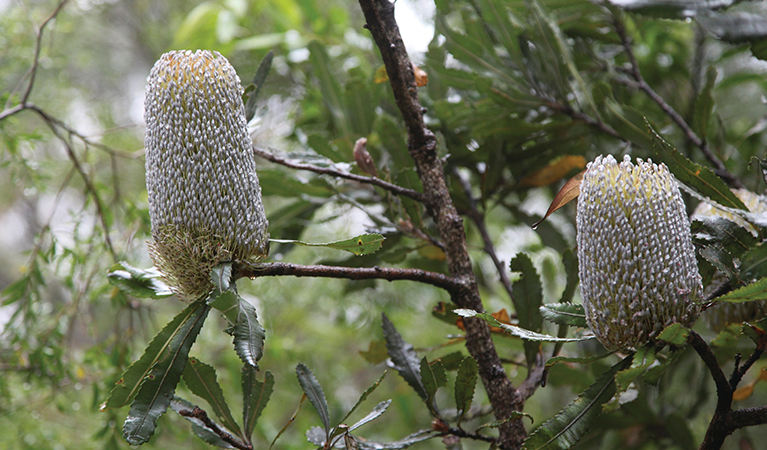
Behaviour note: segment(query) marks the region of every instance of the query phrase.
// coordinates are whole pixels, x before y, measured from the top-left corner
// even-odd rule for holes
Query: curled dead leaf
[[[586,171],[584,169],[565,183],[565,184],[555,196],[549,208],[543,218],[539,221],[533,224],[531,228],[536,229],[539,224],[557,210],[577,197],[580,193],[580,184]]]

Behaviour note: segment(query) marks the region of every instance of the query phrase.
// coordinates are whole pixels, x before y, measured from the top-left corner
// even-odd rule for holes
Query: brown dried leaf
[[[580,184],[586,171],[585,169],[566,182],[564,186],[559,191],[554,198],[549,208],[543,218],[531,226],[534,230],[537,226],[554,212],[580,195]]]
[[[549,185],[559,180],[572,170],[576,168],[581,169],[586,168],[586,159],[580,155],[564,155],[554,159],[550,164],[534,173],[527,176],[520,181],[518,187],[536,187]]]

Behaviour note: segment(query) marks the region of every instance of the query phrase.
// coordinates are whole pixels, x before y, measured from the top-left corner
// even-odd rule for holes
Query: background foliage
[[[4,448],[127,448],[120,434],[125,410],[98,411],[115,381],[160,329],[185,306],[174,300],[138,299],[107,284],[106,271],[118,260],[149,268],[146,246],[149,224],[143,174],[143,88],[150,66],[167,49],[206,48],[224,53],[247,83],[268,51],[274,51],[273,69],[261,90],[253,128],[256,145],[295,162],[364,174],[351,153],[356,139],[363,137],[381,178],[410,189],[423,190],[407,151],[405,130],[387,83],[381,81],[381,62],[356,4],[330,0],[69,2],[40,35],[42,52],[35,60],[36,32],[57,6],[51,1],[0,4],[0,97],[7,110],[27,98],[47,115],[29,109],[0,119],[0,212],[3,302],[0,355],[0,446]],[[681,153],[756,192],[765,190],[759,162],[767,142],[766,67],[758,25],[753,36],[732,35],[729,14],[764,14],[763,2],[745,3],[695,21],[676,20],[687,14],[657,2],[628,2],[626,10],[585,1],[481,1],[412,3],[424,11],[423,32],[434,34],[424,52],[411,55],[429,79],[419,92],[430,128],[436,132],[454,200],[466,221],[471,253],[487,311],[507,310],[518,325],[555,335],[559,329],[546,321],[525,324],[520,305],[513,303],[499,277],[533,298],[518,272],[541,277],[540,302],[553,304],[578,293],[567,274],[573,272],[574,208],[570,204],[532,230],[561,185],[597,155],[608,153],[669,161],[669,155],[648,130],[648,124]],[[254,429],[257,446],[270,443],[299,406],[302,391],[294,371],[300,362],[322,383],[333,425],[386,370],[381,311],[429,362],[442,358],[452,380],[465,353],[453,316],[444,321],[432,310],[450,299],[445,293],[418,283],[270,277],[239,281],[240,294],[255,306],[268,335],[260,366],[274,373],[274,396]],[[373,255],[355,256],[329,249],[273,243],[271,260],[361,267],[392,266],[447,271],[434,227],[419,202],[376,188],[257,160],[272,238],[326,243],[372,230],[387,237],[382,249]],[[701,440],[716,402],[712,380],[700,360],[687,348],[655,386],[636,383],[579,443],[579,448],[695,448]],[[405,380],[391,373],[369,399],[369,407],[391,398],[389,412],[365,427],[365,438],[390,442],[432,425],[430,413]],[[620,359],[616,356],[589,364],[555,364],[546,383],[524,407],[536,426],[553,416]],[[241,365],[222,329],[226,321],[213,314],[191,354],[215,368],[227,399],[238,399]],[[180,416],[166,413],[148,447],[206,448]],[[499,334],[495,343],[516,386],[523,380],[537,348]],[[713,345],[727,372],[736,351],[748,356],[754,343],[738,333],[720,335]],[[321,424],[306,405],[276,447],[307,447],[304,431]],[[605,352],[598,343],[588,341],[564,346],[564,355],[586,357]],[[755,389],[738,407],[764,405],[765,395],[756,379],[760,364],[745,376]],[[739,430],[727,443],[759,446],[763,428]],[[453,405],[452,382],[437,393],[437,404]],[[709,341],[716,336],[701,319],[696,329]],[[473,405],[487,405],[484,390],[478,385]],[[434,438],[418,448],[442,448],[445,444]],[[466,418],[467,430],[487,420]],[[463,440],[467,448],[483,448],[488,444]],[[683,127],[668,111],[673,110],[689,128]],[[704,275],[714,273],[702,260]],[[624,50],[629,38],[633,56]],[[181,394],[193,397],[182,383]],[[543,345],[548,356],[555,345]]]

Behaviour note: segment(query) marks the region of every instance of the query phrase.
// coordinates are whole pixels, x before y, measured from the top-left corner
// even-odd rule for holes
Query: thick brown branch
[[[385,181],[376,177],[366,176],[362,176],[325,167],[321,167],[308,164],[291,162],[272,153],[258,148],[254,146],[253,150],[256,155],[272,162],[291,168],[299,170],[305,170],[321,174],[329,175],[362,183],[371,184],[382,188],[391,192],[396,195],[401,195],[409,197],[417,201],[423,202],[423,194],[414,190],[402,187]]]
[[[615,29],[621,40],[631,66],[629,73],[634,79],[633,86],[642,91],[654,102],[658,105],[661,109],[683,132],[688,140],[694,145],[699,148],[706,158],[714,167],[714,172],[720,177],[727,182],[730,187],[737,188],[742,188],[743,186],[739,179],[727,169],[725,165],[713,152],[709,147],[707,142],[701,139],[687,123],[682,116],[678,113],[659,95],[649,85],[642,76],[638,63],[633,51],[631,39],[628,34],[621,20],[616,15],[614,22]],[[625,82],[629,80],[621,80]]]
[[[214,433],[222,440],[236,449],[245,450],[251,450],[253,449],[252,445],[241,442],[229,433],[221,428],[214,422],[210,419],[205,411],[198,407],[196,407],[192,410],[187,410],[183,409],[179,411],[179,414],[184,417],[196,419],[200,421],[210,430]]]
[[[404,280],[415,281],[431,285],[445,290],[453,295],[457,294],[463,289],[463,285],[456,280],[446,275],[419,269],[374,267],[368,268],[316,265],[303,265],[277,262],[273,263],[262,263],[236,266],[237,277],[256,278],[266,276],[286,276],[332,278],[355,280],[380,279],[389,281]]]
[[[688,338],[688,342],[699,355],[709,370],[715,383],[717,390],[717,394],[718,400],[716,408],[716,412],[729,411],[732,403],[732,395],[733,391],[712,350],[699,334],[694,331],[690,331]]]
[[[459,295],[453,295],[453,301],[461,307],[484,311],[468,251],[463,221],[454,206],[447,187],[442,164],[436,153],[437,142],[434,135],[425,125],[412,66],[394,18],[394,3],[389,0],[360,0],[360,5],[366,20],[366,26],[370,31],[383,60],[395,100],[408,132],[408,148],[424,188],[424,201],[427,211],[434,221],[444,244],[449,271],[465,287]],[[512,412],[522,410],[523,404],[503,367],[491,337],[489,329],[484,322],[474,319],[465,320],[467,349],[478,364],[480,375],[497,419],[505,420],[511,417]],[[527,435],[520,419],[501,424],[498,445],[503,449],[519,448]]]

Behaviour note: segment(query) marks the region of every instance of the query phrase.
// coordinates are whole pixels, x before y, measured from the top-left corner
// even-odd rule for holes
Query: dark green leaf
[[[759,243],[741,255],[739,255],[741,263],[740,268],[741,275],[740,276],[741,280],[749,281],[767,276],[767,246],[763,243]]]
[[[750,231],[738,224],[725,218],[719,217],[714,217],[696,216],[691,225],[691,230],[697,241],[704,242],[712,242],[717,244],[733,256],[738,257],[751,248],[757,243],[757,239],[752,235]]]
[[[257,361],[262,358],[265,336],[265,330],[257,320],[257,314],[255,308],[245,300],[241,298],[239,300],[239,310],[236,323],[232,330],[233,341],[235,350],[241,360],[257,369],[258,367]]]
[[[322,389],[317,379],[308,367],[301,363],[296,366],[296,372],[298,379],[303,391],[310,401],[319,415],[325,431],[327,437],[330,431],[330,416],[326,398]]]
[[[255,368],[245,363],[242,370],[243,413],[243,424],[246,442],[250,443],[252,434],[259,417],[266,406],[273,391],[274,385],[274,377],[268,370],[264,375],[264,381],[259,381],[256,376],[257,373]]]
[[[429,396],[425,388],[421,378],[420,367],[420,362],[412,344],[405,341],[385,314],[382,312],[383,330],[388,353],[395,368],[403,379],[410,385],[423,400],[427,400]]]
[[[563,252],[563,263],[567,276],[566,285],[560,300],[560,304],[564,303],[566,304],[571,302],[576,288],[577,288],[579,280],[578,267],[578,260],[571,248]]]
[[[439,387],[445,386],[447,381],[445,371],[440,361],[436,361],[430,364],[425,356],[420,362],[420,371],[422,383],[427,394],[426,403],[430,409],[434,408],[433,402],[435,394]]]
[[[576,342],[593,339],[594,335],[590,335],[579,338],[562,338],[534,332],[512,325],[500,323],[488,313],[479,313],[475,311],[467,309],[458,309],[454,311],[460,316],[465,317],[476,317],[480,318],[492,326],[501,328],[507,333],[525,340],[545,342]]]
[[[161,274],[154,268],[144,270],[136,268],[124,262],[118,262],[109,269],[107,276],[108,282],[129,295],[140,298],[148,298],[157,299],[164,298],[174,295],[170,288],[161,279]]]
[[[588,328],[588,325],[586,321],[585,312],[582,304],[562,303],[557,304],[547,304],[540,307],[540,310],[542,317],[551,322],[561,325],[575,326],[577,327]]]
[[[192,423],[192,429],[195,434],[205,442],[214,446],[221,448],[235,448],[223,440],[201,420],[195,417],[190,417],[189,415],[197,406],[175,395],[172,401],[171,399],[170,408]]]
[[[367,415],[351,426],[347,431],[352,431],[374,420],[382,415],[387,409],[391,405],[391,400],[387,400],[382,402],[381,402]]]
[[[25,296],[30,283],[30,276],[25,276],[12,283],[8,286],[2,291],[2,297],[3,301],[1,305],[6,306],[14,303],[20,299]]]
[[[478,431],[485,428],[497,428],[506,423],[512,420],[518,419],[522,417],[526,417],[530,419],[531,423],[534,423],[534,418],[530,414],[522,412],[517,411],[513,411],[511,415],[508,419],[500,421],[496,421],[484,424],[483,424],[474,431]]]
[[[256,110],[256,102],[261,89],[265,83],[267,77],[270,70],[274,55],[274,51],[269,51],[262,61],[261,61],[252,81],[254,87],[253,91],[249,94],[245,107],[246,119],[249,123],[255,114]]]
[[[231,285],[232,275],[232,262],[227,262],[215,266],[211,271],[211,280],[217,288],[219,292],[224,292],[233,290]]]
[[[139,445],[148,441],[155,431],[157,419],[167,410],[187,361],[188,353],[198,334],[210,309],[204,302],[199,301],[192,304],[183,312],[185,316],[177,331],[160,355],[160,359],[153,364],[134,399],[123,427],[123,437],[132,445]]]
[[[678,323],[675,323],[665,327],[657,337],[658,340],[661,340],[674,345],[681,346],[685,344],[690,330],[686,328],[682,325]]]
[[[342,101],[342,93],[337,78],[332,72],[333,62],[328,55],[325,46],[321,43],[317,41],[311,41],[307,47],[310,52],[310,61],[314,70],[314,75],[318,78],[323,100],[333,119],[333,124],[339,136],[347,136],[349,133],[349,129],[344,112]]]
[[[694,189],[700,194],[724,206],[748,211],[748,209],[742,202],[712,170],[693,162],[688,159],[672,146],[654,129],[650,123],[646,122],[654,141],[656,151],[661,160],[667,165],[669,169],[681,182]]]
[[[454,394],[455,395],[456,407],[459,412],[458,424],[460,424],[464,414],[468,411],[472,404],[475,388],[478,376],[478,367],[475,359],[471,357],[467,357],[461,362],[456,376]]]
[[[346,421],[351,415],[380,385],[387,373],[385,370],[375,383],[365,390],[360,397],[356,403],[346,415],[340,422],[342,423]]]
[[[571,357],[559,356],[551,358],[546,362],[546,367],[550,367],[560,362],[581,364],[586,363],[591,363],[605,358],[615,353],[613,351],[589,357]]]
[[[542,328],[542,316],[540,310],[542,303],[542,289],[539,276],[529,257],[522,252],[511,260],[510,266],[511,272],[522,272],[519,280],[513,283],[512,287],[514,294],[513,301],[520,327],[535,332],[540,332]],[[532,367],[536,362],[538,353],[540,349],[540,342],[526,340],[524,345],[528,366]]]
[[[564,450],[574,446],[582,436],[586,434],[591,427],[598,419],[602,411],[602,406],[610,400],[616,392],[615,376],[617,372],[630,366],[633,355],[630,355],[604,373],[585,391],[555,416],[539,427],[535,431],[523,444],[523,450]]]
[[[374,253],[380,249],[385,238],[382,234],[366,234],[344,240],[326,243],[308,243],[297,240],[292,240],[270,239],[271,242],[286,244],[292,244],[313,247],[324,247],[347,251],[359,256],[367,254]]]
[[[195,358],[189,358],[183,372],[183,378],[186,385],[192,393],[204,399],[211,407],[213,412],[218,419],[227,429],[241,438],[243,438],[243,434],[231,413],[224,397],[223,391],[217,381],[216,371],[213,367],[202,362]]]
[[[717,302],[721,301],[733,303],[740,303],[767,299],[767,276],[753,283],[730,292],[713,300]]]
[[[149,374],[152,368],[169,353],[169,348],[172,343],[199,311],[201,305],[197,302],[192,304],[174,318],[155,336],[139,359],[129,366],[118,381],[107,399],[101,407],[102,411],[123,406],[131,402],[139,390],[141,384]]]
[[[706,83],[696,99],[693,112],[693,123],[694,129],[702,139],[706,138],[709,123],[715,103],[712,94],[718,73],[716,69],[713,65],[708,68],[706,76]]]
[[[656,386],[660,378],[665,372],[683,353],[683,348],[672,352],[663,360],[658,364],[652,366],[646,370],[642,377],[643,382]]]

